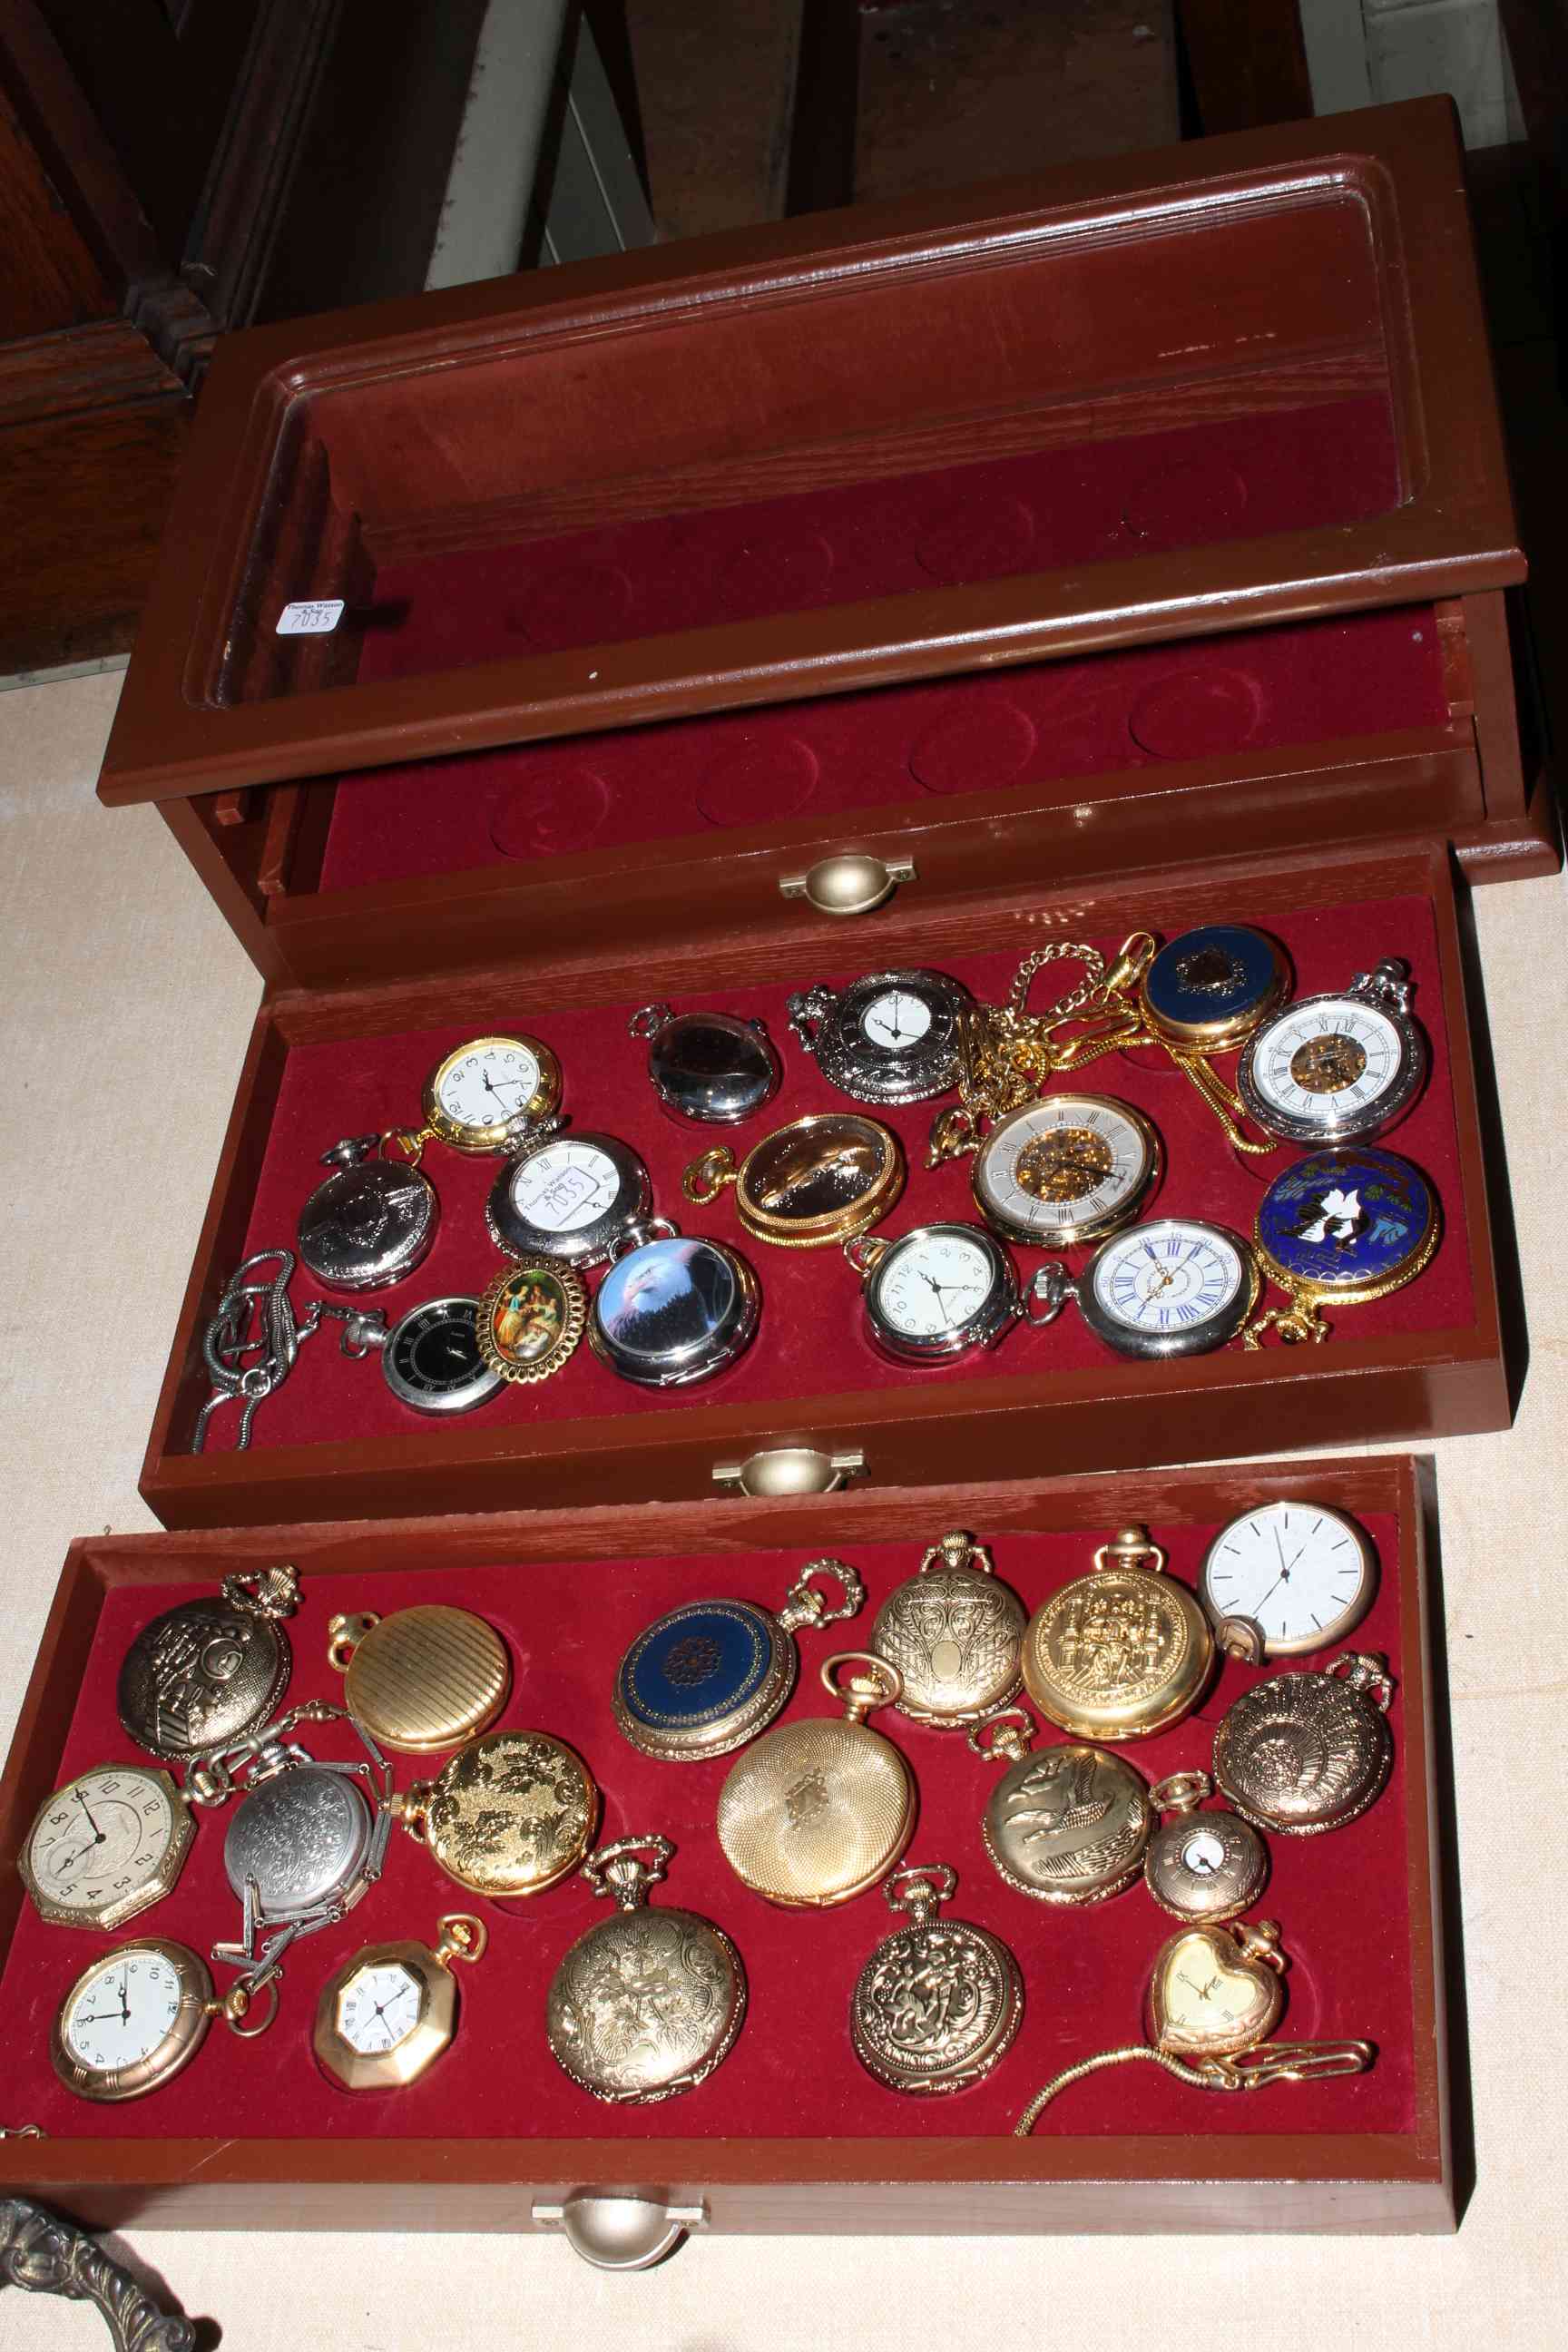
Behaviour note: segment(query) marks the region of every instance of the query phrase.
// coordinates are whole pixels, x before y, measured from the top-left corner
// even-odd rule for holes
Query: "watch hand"
[[[94,1832],[96,1842],[103,1842],[103,1834],[100,1829],[79,1788],[73,1793]]]
[[[128,1980],[129,1962],[122,1966],[121,1992],[121,2024],[129,2023],[130,2011],[128,1994]]]

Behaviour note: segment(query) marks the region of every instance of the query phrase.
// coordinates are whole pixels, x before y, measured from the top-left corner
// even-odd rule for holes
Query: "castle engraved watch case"
[[[1035,1612],[1023,1636],[1022,1668],[1026,1687],[1037,1708],[1061,1728],[1088,1738],[1122,1740],[1150,1736],[1184,1717],[1199,1702],[1215,1667],[1215,1649],[1208,1620],[1194,1595],[1165,1570],[1166,1554],[1142,1526],[1132,1526],[1095,1551],[1093,1570],[1067,1583]]]
[[[717,1819],[718,1842],[735,1874],[755,1893],[784,1907],[826,1907],[850,1899],[882,1878],[902,1854],[913,1830],[917,1802],[914,1779],[900,1749],[863,1720],[873,1708],[898,1701],[902,1677],[882,1659],[863,1654],[840,1654],[822,1664],[821,1683],[843,1706],[841,1716],[797,1720],[768,1730],[733,1765],[720,1793]],[[842,1684],[836,1677],[845,1664],[860,1669]]]
[[[972,1923],[939,1916],[940,1906],[956,1891],[956,1873],[942,1864],[901,1867],[884,1885],[889,1907],[908,1914],[908,1921],[875,1948],[862,1969],[850,2001],[851,2045],[863,2066],[888,2088],[912,2095],[942,2095],[961,2091],[988,2075],[1010,2048],[1023,2016],[1024,1986],[1016,1958],[998,1937]]]
[[[991,1792],[982,1818],[983,1843],[1001,1878],[1017,1892],[1053,1906],[1080,1907],[1105,1900],[1131,1885],[1139,1874],[1154,1821],[1145,1783],[1130,1763],[1107,1750],[1081,1745],[1054,1746],[1031,1753],[1033,1725],[1023,1708],[1002,1709],[969,1730],[969,1744],[982,1758],[1005,1759],[1008,1768]]]
[[[932,1726],[967,1727],[1015,1698],[1022,1681],[1020,1645],[1027,1614],[1016,1595],[995,1575],[989,1550],[963,1531],[952,1531],[928,1549],[916,1575],[894,1590],[879,1609],[869,1637],[869,1649],[899,1671],[902,1686],[895,1706],[912,1719]]]
[[[900,1104],[932,1098],[951,1090],[959,1081],[961,1018],[973,1001],[963,984],[939,972],[922,969],[868,974],[840,992],[822,983],[790,997],[787,1011],[791,1028],[829,1083],[857,1100],[872,1104]]]
[[[186,1601],[162,1613],[139,1633],[120,1668],[117,1711],[123,1728],[138,1745],[167,1761],[181,1761],[244,1738],[272,1714],[289,1682],[292,1656],[280,1622],[297,1605],[298,1578],[292,1567],[281,1564],[251,1578],[232,1575],[224,1580],[221,1597]]]

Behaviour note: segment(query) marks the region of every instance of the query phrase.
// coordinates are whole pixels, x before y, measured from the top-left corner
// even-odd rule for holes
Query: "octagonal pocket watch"
[[[44,1800],[17,1858],[17,1869],[41,1917],[50,1924],[108,1930],[119,1927],[173,1891],[195,1833],[189,1806],[169,1774],[159,1769],[113,1763],[84,1771]]]
[[[458,2002],[453,1963],[479,1961],[486,1948],[489,1934],[481,1919],[456,1913],[440,1918],[438,1940],[433,1948],[408,1939],[366,1947],[342,1964],[321,1990],[316,2012],[312,2047],[322,2068],[342,2089],[357,2092],[403,2087],[421,2077],[449,2046],[456,2030]]]

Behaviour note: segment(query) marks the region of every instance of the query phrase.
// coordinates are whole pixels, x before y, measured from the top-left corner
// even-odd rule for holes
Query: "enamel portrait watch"
[[[761,1020],[700,1011],[677,1014],[662,1002],[640,1007],[628,1023],[630,1035],[648,1041],[648,1077],[659,1103],[673,1118],[706,1124],[734,1126],[755,1115],[777,1091],[782,1066]]]
[[[1238,1069],[1237,1090],[1249,1116],[1267,1132],[1300,1144],[1331,1144],[1370,1139],[1393,1127],[1415,1103],[1429,1063],[1425,1037],[1409,1012],[1413,991],[1407,964],[1393,957],[1355,976],[1348,989],[1297,1000],[1265,1024],[1247,1043]]]
[[[1036,1286],[1024,1290],[1006,1250],[984,1228],[957,1222],[923,1225],[891,1241],[864,1234],[844,1243],[844,1256],[862,1279],[867,1332],[875,1349],[894,1362],[919,1366],[942,1365],[997,1345],[1021,1319],[1054,1319],[1035,1315]]]
[[[17,1859],[19,1874],[40,1916],[49,1924],[107,1930],[119,1927],[170,1893],[177,1880],[195,1832],[190,1811],[168,1772],[137,1765],[105,1765],[82,1773],[45,1799]]]
[[[1155,1129],[1141,1112],[1110,1097],[1058,1093],[1040,1102],[1026,1104],[1001,1119],[978,1145],[972,1177],[974,1200],[987,1223],[1004,1237],[1025,1244],[1053,1249],[1096,1242],[1129,1223],[1145,1206],[1161,1171],[1161,1146]]]
[[[1102,1244],[1076,1280],[1059,1262],[1049,1262],[1036,1277],[1036,1289],[1046,1311],[1037,1319],[1049,1322],[1073,1298],[1088,1326],[1104,1343],[1125,1356],[1158,1359],[1207,1352],[1224,1344],[1243,1328],[1258,1299],[1261,1279],[1249,1244],[1227,1229],[1198,1219],[1172,1216],[1136,1224]]]
[[[488,1035],[466,1041],[446,1054],[428,1075],[422,1095],[424,1126],[419,1129],[392,1129],[388,1135],[416,1165],[425,1142],[433,1139],[468,1155],[504,1155],[514,1151],[542,1123],[552,1120],[562,1097],[562,1068],[551,1049],[534,1037],[520,1035]]]
[[[1350,1146],[1319,1151],[1288,1168],[1270,1184],[1256,1214],[1257,1255],[1263,1276],[1289,1295],[1289,1307],[1267,1312],[1247,1330],[1246,1345],[1255,1349],[1272,1327],[1286,1342],[1321,1341],[1331,1328],[1321,1309],[1373,1302],[1402,1287],[1424,1270],[1438,1248],[1442,1223],[1436,1192],[1424,1173],[1411,1162],[1374,1146]]]
[[[961,1017],[973,1001],[963,984],[939,972],[923,969],[868,974],[840,992],[822,983],[788,998],[787,1013],[792,1031],[831,1084],[858,1101],[873,1104],[900,1104],[932,1098],[951,1090],[959,1081]]]
[[[482,1362],[496,1383],[531,1384],[553,1376],[572,1359],[585,1329],[588,1311],[587,1293],[576,1269],[557,1257],[531,1255],[521,1256],[494,1277],[476,1307],[477,1344]]]
[[[628,1224],[647,1213],[653,1199],[647,1171],[638,1154],[617,1139],[599,1132],[552,1136],[527,1147],[502,1168],[490,1192],[484,1215],[492,1239],[504,1254],[520,1261],[542,1255],[584,1270],[604,1262]]]
[[[1366,1614],[1377,1588],[1377,1558],[1370,1538],[1354,1520],[1326,1506],[1299,1501],[1263,1504],[1237,1517],[1217,1533],[1204,1560],[1198,1591],[1222,1648],[1254,1664],[1266,1657],[1296,1655],[1330,1646],[1345,1637]]]

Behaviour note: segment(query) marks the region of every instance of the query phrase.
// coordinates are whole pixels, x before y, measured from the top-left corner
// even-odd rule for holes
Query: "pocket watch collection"
[[[591,2099],[631,2107],[698,2093],[732,2050],[747,2019],[746,1904],[822,1914],[880,1887],[899,1923],[880,1938],[847,1931],[837,1971],[844,2058],[896,2095],[957,2095],[1003,2064],[1024,2021],[1028,1953],[1041,1951],[1042,1986],[1059,1982],[1068,1915],[1142,1889],[1182,1928],[1152,1958],[1147,2041],[1073,2064],[1021,2111],[1021,2133],[1069,2081],[1140,2057],[1199,2087],[1238,2088],[1362,2070],[1368,2043],[1276,2042],[1286,1960],[1278,1925],[1245,1918],[1268,1889],[1288,1906],[1289,1873],[1268,1843],[1343,1830],[1377,1801],[1394,1768],[1393,1682],[1380,1655],[1344,1646],[1377,1595],[1377,1558],[1368,1535],[1347,1515],[1302,1498],[1245,1509],[1215,1534],[1191,1590],[1142,1525],[1116,1529],[1030,1610],[984,1541],[949,1530],[880,1599],[859,1647],[816,1656],[799,1706],[800,1647],[868,1607],[860,1572],[831,1555],[806,1561],[783,1593],[692,1599],[653,1617],[616,1661],[592,1658],[623,1764],[637,1756],[635,1814],[678,1814],[686,1773],[721,1762],[721,1777],[692,1782],[736,1897],[717,1920],[662,1898],[677,1845],[659,1828],[605,1837],[616,1762],[580,1752],[576,1727],[501,1722],[529,1706],[530,1664],[475,1611],[430,1602],[331,1616],[320,1670],[338,1696],[285,1702],[297,1665],[282,1625],[301,1600],[294,1570],[277,1566],[164,1610],[135,1634],[118,1675],[121,1729],[158,1761],[95,1764],[45,1799],[18,1857],[23,1885],[48,1927],[116,1932],[174,1892],[198,1839],[215,1839],[233,1911],[205,1951],[141,1932],[92,1958],[57,1999],[48,2047],[58,2080],[85,2100],[120,2102],[155,2092],[194,2063],[216,2019],[247,2040],[274,2024],[301,1944],[406,1874],[409,1844],[474,1907],[442,1910],[426,1889],[406,1932],[342,1954],[316,1991],[308,2041],[323,2081],[353,2095],[394,2092],[421,2081],[463,2030],[467,1970],[493,1979],[499,1945],[549,1965],[531,2024],[507,2001],[508,2036],[538,2034],[568,2080]],[[976,1848],[1018,1909],[1016,1936],[949,1911],[960,1877],[948,1856],[912,1860],[923,1779],[970,1790]],[[1152,1785],[1121,1749],[1186,1724],[1215,1691],[1213,1734]],[[574,1940],[552,1937],[540,1899],[575,1878],[614,1907]]]
[[[197,1437],[223,1402],[240,1404],[238,1443],[323,1316],[340,1318],[344,1359],[377,1358],[389,1394],[411,1414],[459,1415],[567,1371],[584,1339],[596,1360],[636,1387],[681,1389],[719,1377],[750,1348],[765,1313],[767,1283],[747,1251],[840,1249],[860,1283],[832,1309],[884,1360],[910,1371],[973,1362],[1026,1325],[1042,1333],[1070,1304],[1103,1347],[1134,1360],[1324,1340],[1341,1310],[1386,1297],[1420,1275],[1441,1242],[1441,1205],[1422,1170],[1376,1143],[1418,1100],[1431,1063],[1406,962],[1388,955],[1333,991],[1293,998],[1290,965],[1278,942],[1246,925],[1211,921],[1164,941],[1134,931],[1110,960],[1088,943],[1055,940],[1025,957],[1005,1003],[983,1003],[959,981],[930,968],[875,971],[841,989],[816,983],[786,999],[796,1061],[855,1109],[824,1102],[740,1144],[716,1139],[689,1160],[679,1183],[687,1204],[732,1216],[742,1245],[670,1223],[640,1153],[616,1134],[574,1126],[563,1107],[568,1075],[546,1041],[525,1033],[473,1037],[447,1052],[424,1080],[421,1123],[333,1141],[320,1156],[331,1171],[302,1203],[292,1249],[261,1253],[237,1275],[205,1335],[211,1393]],[[760,1020],[654,1001],[630,1016],[629,1038],[647,1049],[645,1082],[671,1125],[731,1130],[763,1118],[786,1074],[780,1047]],[[1300,1154],[1268,1182],[1247,1233],[1205,1214],[1202,1168],[1173,1167],[1155,1118],[1109,1090],[1084,1091],[1082,1073],[1110,1055],[1182,1074],[1214,1115],[1215,1150],[1258,1164],[1289,1149]],[[441,1220],[439,1150],[499,1161],[481,1222],[500,1261],[468,1291],[419,1299],[398,1316],[349,1301],[410,1280],[432,1249]],[[929,1171],[968,1156],[973,1216],[909,1216],[905,1197]],[[935,1109],[921,1171],[878,1111],[930,1103]],[[295,1320],[287,1294],[295,1258],[325,1294]],[[1037,975],[1058,962],[1077,975],[1049,1005],[1031,1007]],[[903,1202],[906,1230],[878,1233]],[[245,1277],[265,1261],[278,1265],[271,1281]]]

